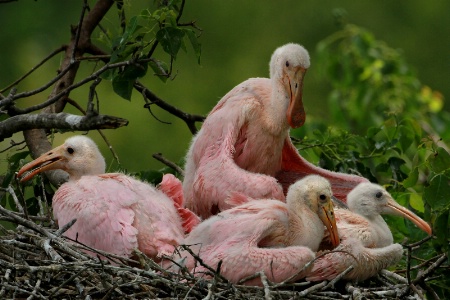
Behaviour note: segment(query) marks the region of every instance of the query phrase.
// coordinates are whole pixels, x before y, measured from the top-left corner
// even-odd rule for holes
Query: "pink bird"
[[[393,242],[393,236],[388,226],[380,214],[388,214],[401,216],[410,220],[422,230],[431,235],[431,227],[423,220],[409,210],[398,204],[384,188],[376,184],[368,183],[362,183],[348,194],[348,206],[350,210],[344,209],[334,209],[341,243],[335,250],[344,250],[352,255],[341,252],[333,252],[317,259],[311,271],[306,278],[310,281],[331,280],[350,266],[355,268],[342,278],[350,280],[364,280],[375,275],[381,270],[397,263],[402,258],[403,250],[402,245]],[[330,237],[326,236],[324,242],[330,244]]]
[[[239,193],[257,199],[270,198],[285,200],[284,192],[289,185],[309,174],[317,174],[326,178],[331,182],[334,195],[344,201],[348,192],[359,183],[367,180],[361,177],[328,171],[315,166],[301,157],[289,138],[289,127],[296,128],[304,125],[305,115],[302,99],[303,78],[310,65],[309,54],[302,46],[295,44],[288,44],[279,48],[273,53],[270,63],[270,78],[253,78],[245,81],[234,88],[222,98],[209,114],[197,135],[194,137],[186,157],[185,176],[183,187],[186,200],[186,206],[204,219],[232,206],[226,203],[231,194]]]
[[[324,223],[330,233],[330,237],[334,246],[339,244],[331,200],[331,186],[327,180],[317,175],[310,175],[292,185],[288,190],[286,203],[276,200],[264,200],[250,201],[222,212],[200,223],[186,238],[184,243],[208,265],[215,269],[221,260],[220,274],[235,284],[242,279],[263,270],[269,280],[273,282],[281,282],[290,278],[294,281],[305,276],[305,271],[300,272],[308,262],[312,261],[324,235]],[[186,251],[182,251],[180,255],[184,260],[186,266],[195,276],[205,276],[206,268],[197,265],[196,260]],[[258,278],[244,283],[249,285],[262,284]],[[243,198],[236,201],[243,202]]]
[[[46,170],[61,169],[69,173],[69,181],[63,184],[56,192],[52,201],[53,214],[60,228],[72,220],[77,219],[73,226],[64,235],[96,249],[105,251],[125,257],[130,257],[134,249],[138,249],[148,256],[157,260],[163,255],[172,255],[175,248],[185,238],[181,220],[174,205],[174,201],[161,191],[153,186],[121,173],[105,173],[105,162],[95,143],[90,138],[83,136],[75,136],[66,140],[64,144],[44,154],[40,157],[22,167],[17,176],[23,176],[20,181],[25,181]],[[162,184],[161,188],[171,192],[174,198],[181,189],[181,182],[169,176]]]

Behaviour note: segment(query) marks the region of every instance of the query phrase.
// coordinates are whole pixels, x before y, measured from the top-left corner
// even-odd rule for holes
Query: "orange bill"
[[[299,67],[289,70],[285,76],[284,84],[286,89],[290,94],[290,100],[287,112],[287,119],[289,124],[291,128],[296,128],[300,127],[304,124],[306,117],[305,113],[302,99],[303,85],[303,81],[306,71],[306,69]]]
[[[389,198],[391,199],[388,199],[387,205],[383,212],[389,214],[400,216],[406,218],[410,220],[423,231],[430,235],[432,234],[432,230],[429,224],[411,211],[397,203],[393,198]]]
[[[322,221],[328,230],[330,234],[330,239],[333,246],[333,247],[337,247],[340,243],[340,240],[336,223],[332,200],[328,199],[329,200],[323,203],[319,202],[319,214],[318,212],[319,217]]]
[[[38,158],[23,166],[19,171],[17,175],[21,182],[24,182],[29,180],[39,173],[49,170],[60,169],[64,170],[64,166],[67,161],[66,152],[62,145],[45,153]]]

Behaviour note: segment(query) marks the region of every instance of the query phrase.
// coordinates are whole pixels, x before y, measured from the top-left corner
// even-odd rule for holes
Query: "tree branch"
[[[79,28],[79,37],[76,37],[77,30],[72,30],[71,42],[66,49],[64,58],[60,67],[61,71],[67,68],[71,68],[55,85],[53,90],[48,98],[51,99],[73,84],[79,65],[80,61],[72,61],[73,56],[74,58],[82,56],[86,49],[92,50],[91,35],[94,30],[114,3],[114,0],[98,0],[95,5],[84,18],[81,17],[77,28]],[[50,150],[51,146],[46,137],[45,131],[34,129],[29,131],[24,131],[24,137],[33,157],[38,157],[43,153]],[[65,93],[57,102],[50,106],[46,107],[43,111],[45,113],[53,112],[58,113],[64,109],[66,99],[70,93]],[[61,183],[61,178],[57,177],[49,180],[54,184]],[[87,5],[84,4],[81,16],[83,16]]]
[[[56,49],[52,52],[40,62],[29,71],[21,77],[6,87],[0,90],[0,94],[1,93],[18,84],[41,66],[46,62],[52,58],[59,53],[63,51],[64,51],[67,46],[64,45]]]
[[[192,134],[194,134],[198,131],[194,124],[197,122],[203,122],[205,118],[204,116],[189,114],[184,112],[173,106],[172,106],[157,96],[143,85],[140,82],[136,81],[133,87],[143,95],[144,99],[147,99],[151,101],[151,103],[147,103],[146,106],[147,107],[151,104],[155,104],[159,107],[163,109],[173,115],[181,119],[186,123]]]
[[[128,125],[128,121],[122,118],[105,115],[80,116],[64,113],[53,114],[45,113],[39,114],[30,114],[14,116],[0,123],[0,141],[2,141],[6,138],[10,137],[15,132],[33,129],[52,129],[84,131],[96,129],[113,129]]]
[[[12,105],[8,106],[8,111],[10,115],[17,115],[30,113],[36,111],[40,109],[44,109],[44,112],[53,112],[52,110],[48,111],[49,106],[63,99],[64,99],[65,104],[68,100],[68,96],[71,91],[91,81],[97,80],[99,76],[107,70],[117,68],[123,66],[130,65],[134,64],[138,62],[144,62],[148,60],[141,60],[136,62],[135,60],[129,60],[121,62],[112,64],[107,64],[96,71],[89,76],[84,78],[78,82],[72,84],[68,86],[57,94],[43,102],[23,109]],[[42,91],[45,87],[41,87],[37,89],[32,91],[23,92],[17,95],[12,89],[9,96],[0,101],[0,105],[3,101],[9,101],[8,104],[12,101],[21,98],[27,97],[31,95],[37,94]]]

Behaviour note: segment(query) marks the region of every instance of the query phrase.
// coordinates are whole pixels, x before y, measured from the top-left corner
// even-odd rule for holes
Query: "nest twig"
[[[26,217],[24,213],[14,212],[0,206],[0,219],[16,225],[15,230],[7,229],[0,224],[0,295],[0,299],[14,299],[18,298],[37,299],[59,298],[63,296],[67,299],[142,299],[146,298],[183,299],[322,299],[423,299],[422,288],[416,283],[424,282],[423,273],[411,282],[401,275],[384,270],[378,276],[361,286],[355,283],[344,283],[339,277],[331,282],[310,283],[306,282],[276,284],[269,281],[262,271],[255,275],[261,278],[263,286],[257,287],[231,284],[219,274],[213,274],[212,279],[206,279],[195,277],[182,267],[178,273],[165,270],[152,260],[141,253],[136,253],[137,260],[127,259],[93,249],[70,240],[62,236],[71,224],[58,230],[48,216],[43,215]],[[88,250],[99,255],[96,258],[88,255],[82,250]],[[431,274],[430,266],[424,266],[424,270]],[[208,268],[212,273],[218,271]]]

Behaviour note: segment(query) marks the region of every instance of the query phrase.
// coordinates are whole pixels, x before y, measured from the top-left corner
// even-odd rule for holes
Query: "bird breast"
[[[276,172],[281,169],[282,155],[281,155],[285,139],[287,135],[277,136],[273,135],[262,128],[251,123],[242,127],[239,133],[239,135],[234,146],[235,147],[234,160],[237,165],[241,168],[251,172],[260,173],[275,176]],[[257,150],[254,145],[258,145]]]

